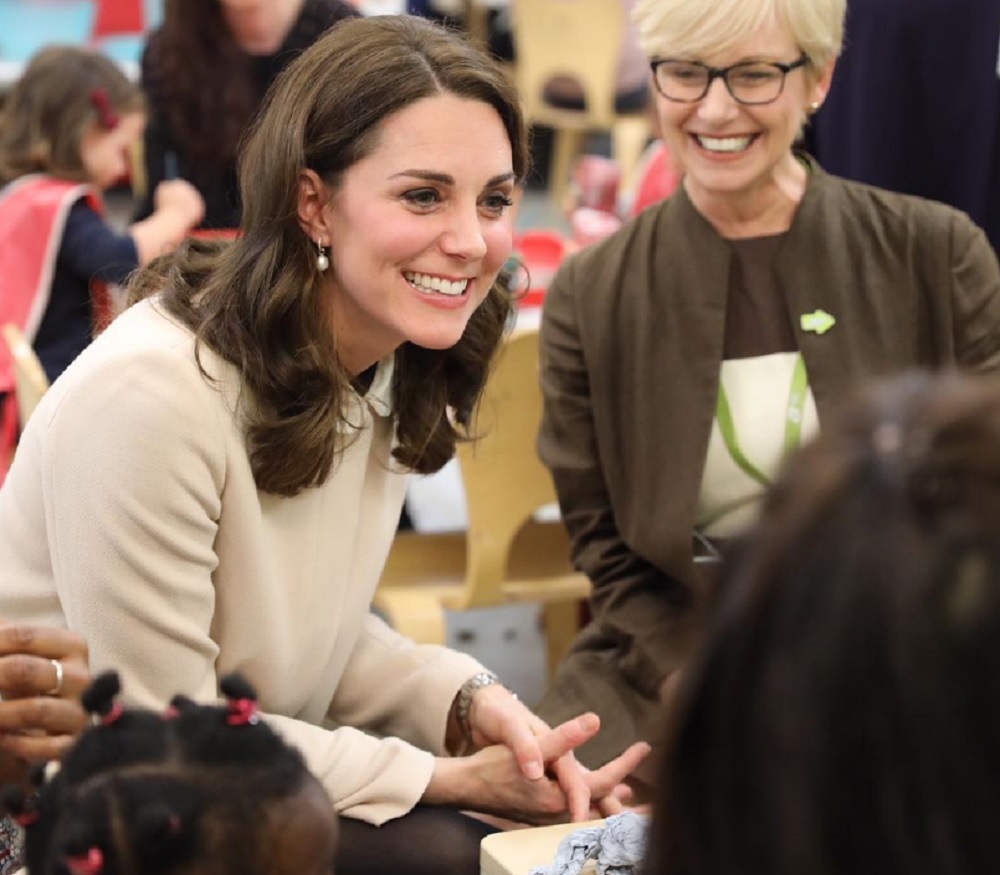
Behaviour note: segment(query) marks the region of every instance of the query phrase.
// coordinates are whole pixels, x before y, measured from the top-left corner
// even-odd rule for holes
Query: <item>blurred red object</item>
[[[235,240],[239,233],[239,229],[221,228],[219,229],[195,229],[189,232],[189,236],[196,239],[205,240]]]
[[[519,254],[528,274],[528,289],[519,302],[519,306],[541,306],[546,290],[561,262],[569,250],[569,242],[560,231],[552,229],[531,229],[517,236],[514,242],[515,251]]]
[[[635,192],[628,214],[631,218],[651,205],[667,198],[677,189],[681,176],[671,158],[669,151],[661,140],[656,140],[647,147],[636,175]]]
[[[622,225],[622,221],[617,214],[581,206],[573,211],[570,218],[573,234],[573,241],[576,246],[581,247],[600,241],[617,231]]]
[[[90,37],[94,42],[105,37],[119,35],[141,35],[146,29],[144,3],[140,0],[97,0],[94,20]]]
[[[618,192],[621,179],[620,169],[616,161],[607,157],[587,154],[580,157],[574,166],[573,175],[573,208],[584,207],[609,213],[616,213],[618,209]]]

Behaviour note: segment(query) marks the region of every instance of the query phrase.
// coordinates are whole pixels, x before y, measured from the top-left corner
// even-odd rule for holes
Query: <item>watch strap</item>
[[[472,728],[469,720],[472,702],[475,693],[487,686],[500,683],[498,676],[491,671],[483,671],[474,675],[462,684],[457,695],[456,715],[459,725],[467,740],[471,741],[472,735]]]

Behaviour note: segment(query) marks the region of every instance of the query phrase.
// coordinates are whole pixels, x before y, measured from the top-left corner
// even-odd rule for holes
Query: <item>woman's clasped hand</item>
[[[26,763],[60,758],[86,724],[88,718],[79,703],[79,695],[90,682],[87,645],[81,637],[63,628],[15,624],[1,624],[0,632],[0,751],[3,755],[3,778],[10,780],[18,779]]]
[[[571,820],[578,821],[619,813],[632,793],[623,781],[650,751],[644,742],[633,744],[620,755],[593,772],[578,763],[572,751],[595,736],[600,729],[599,717],[590,712],[551,728],[504,687],[494,684],[476,692],[469,713],[470,744],[476,752],[466,757],[439,759],[424,801],[472,808],[513,820],[537,823]]]

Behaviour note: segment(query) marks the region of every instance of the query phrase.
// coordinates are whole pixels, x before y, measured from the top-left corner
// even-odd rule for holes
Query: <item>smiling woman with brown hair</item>
[[[584,772],[571,751],[598,729],[593,714],[549,729],[471,656],[404,640],[369,610],[396,527],[410,471],[437,471],[464,439],[513,304],[501,270],[512,248],[512,205],[527,169],[526,135],[514,87],[490,57],[458,35],[415,18],[400,16],[344,21],[292,62],[271,91],[240,158],[245,207],[242,234],[231,244],[194,243],[150,266],[133,285],[134,302],[46,395],[28,424],[0,499],[0,607],[13,617],[64,624],[88,637],[95,667],[119,669],[130,701],[157,708],[176,691],[204,701],[217,696],[219,675],[238,670],[256,687],[266,719],[296,746],[344,818],[338,872],[478,873],[478,844],[487,827],[460,812],[470,809],[537,823],[620,809],[621,780],[646,753],[640,744],[599,772]]]

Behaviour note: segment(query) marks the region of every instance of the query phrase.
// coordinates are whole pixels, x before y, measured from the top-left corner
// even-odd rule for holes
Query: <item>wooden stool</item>
[[[583,822],[562,824],[546,827],[530,828],[496,833],[486,837],[481,844],[480,867],[481,875],[528,875],[534,868],[551,864],[562,839],[575,831],[604,824],[604,819]],[[594,861],[588,861],[580,875],[594,875]]]

